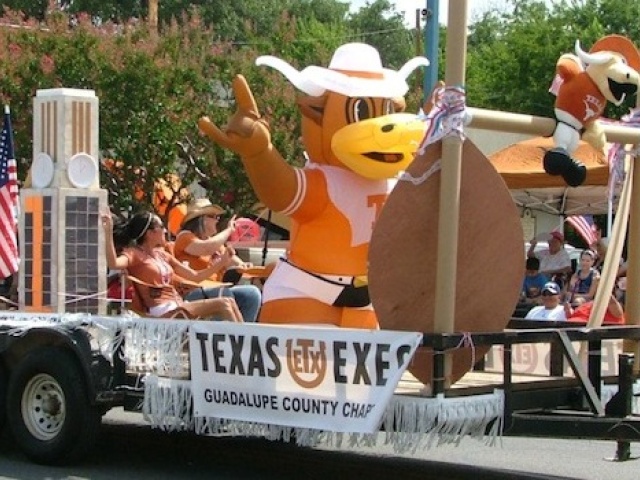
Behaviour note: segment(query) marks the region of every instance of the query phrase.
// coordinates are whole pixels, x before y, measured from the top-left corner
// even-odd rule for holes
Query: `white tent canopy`
[[[564,216],[590,214],[609,214],[609,202],[607,196],[607,187],[597,186],[582,186],[577,188],[567,187],[530,188],[510,190],[512,196],[516,205],[522,209],[529,209],[535,211],[539,211],[550,214]],[[617,193],[612,201],[615,206],[619,196]]]

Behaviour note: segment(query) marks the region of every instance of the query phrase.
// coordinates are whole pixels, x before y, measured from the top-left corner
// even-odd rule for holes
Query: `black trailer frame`
[[[615,326],[595,328],[587,328],[574,323],[513,319],[504,332],[467,333],[432,333],[425,335],[421,345],[433,350],[433,395],[456,396],[465,395],[464,389],[450,389],[445,384],[445,365],[447,353],[459,347],[464,339],[476,346],[503,345],[503,365],[502,386],[505,402],[503,435],[522,436],[615,440],[618,444],[615,460],[621,461],[630,459],[630,442],[640,441],[640,416],[632,414],[633,384],[639,377],[633,372],[634,354],[622,353],[618,359],[618,376],[603,377],[601,369],[603,341],[620,339],[640,341],[640,326]],[[513,381],[512,354],[514,344],[549,343],[551,347],[549,378],[524,388]],[[618,391],[606,405],[601,404],[601,386],[603,382],[617,383]],[[588,343],[588,360],[586,370],[571,342],[578,341]],[[575,377],[563,376],[565,360],[570,367]],[[474,370],[483,370],[483,364],[479,361]]]

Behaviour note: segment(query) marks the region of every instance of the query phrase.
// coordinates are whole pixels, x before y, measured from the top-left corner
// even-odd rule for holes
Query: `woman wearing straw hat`
[[[227,273],[235,273],[234,267],[245,267],[244,262],[236,255],[232,247],[225,245],[235,228],[235,215],[231,218],[225,229],[219,232],[217,228],[220,215],[225,212],[220,206],[212,204],[206,197],[196,200],[189,205],[173,247],[175,257],[182,262],[187,262],[191,268],[198,270],[204,268],[218,258],[218,269],[207,279],[219,285],[191,289],[185,296],[185,300],[190,301],[221,296],[229,296],[234,298],[246,322],[256,322],[261,303],[261,293],[258,287],[251,285],[236,285],[229,287],[219,284],[229,278]]]
[[[165,250],[166,229],[158,216],[150,212],[141,212],[134,215],[126,223],[119,225],[115,230],[111,213],[102,214],[102,222],[105,232],[107,262],[109,267],[113,269],[126,270],[141,282],[151,287],[141,291],[142,301],[149,315],[155,317],[171,317],[173,313],[182,309],[194,318],[200,318],[243,322],[242,316],[235,301],[231,298],[215,298],[197,301],[185,302],[173,285],[174,274],[197,283],[206,279],[220,268],[214,263],[198,271],[186,266]],[[115,247],[116,243],[126,245],[118,255]]]

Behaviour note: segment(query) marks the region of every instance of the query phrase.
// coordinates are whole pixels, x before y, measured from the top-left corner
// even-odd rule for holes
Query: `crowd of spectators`
[[[578,265],[573,272],[570,256],[565,249],[564,236],[560,231],[553,231],[548,236],[548,249],[536,250],[537,240],[533,239],[527,252],[525,271],[520,298],[515,314],[530,320],[566,320],[585,323],[589,320],[593,306],[593,302],[600,283],[600,272],[606,252],[606,244],[599,235],[593,245],[581,252]],[[624,324],[624,281],[618,281],[609,299],[603,324]],[[624,278],[625,271],[622,263],[617,276]]]

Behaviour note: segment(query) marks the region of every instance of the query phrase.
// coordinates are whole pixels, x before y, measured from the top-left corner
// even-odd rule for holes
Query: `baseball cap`
[[[564,242],[564,236],[562,232],[558,231],[553,231],[549,233],[550,239],[549,237],[550,241],[553,237],[554,238],[562,242]]]
[[[555,295],[559,294],[560,290],[560,289],[557,283],[553,282],[547,282],[544,286],[542,290],[542,293],[547,292],[549,292]]]

